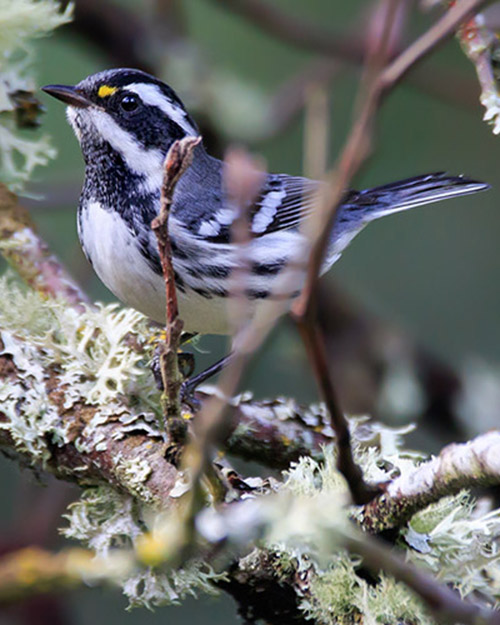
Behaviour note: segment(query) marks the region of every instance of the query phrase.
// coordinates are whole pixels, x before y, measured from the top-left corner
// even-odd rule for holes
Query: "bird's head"
[[[80,143],[85,160],[89,164],[99,149],[106,146],[119,153],[132,169],[142,174],[145,168],[151,168],[153,160],[161,164],[172,142],[188,135],[198,135],[198,129],[174,91],[161,81],[141,71],[130,69],[117,69],[104,71],[90,76],[73,86],[55,84],[42,87],[43,91],[67,104],[67,117]]]

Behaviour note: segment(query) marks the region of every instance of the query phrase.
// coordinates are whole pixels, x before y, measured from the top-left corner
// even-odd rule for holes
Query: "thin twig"
[[[371,129],[381,93],[378,77],[388,54],[388,41],[392,41],[392,31],[399,0],[389,0],[385,21],[378,47],[373,47],[365,65],[365,78],[361,84],[358,99],[362,103],[341,157],[338,168],[334,173],[323,202],[316,218],[316,224],[312,224],[312,248],[307,273],[306,283],[300,297],[293,305],[292,315],[298,326],[311,362],[323,397],[328,409],[337,440],[337,467],[346,480],[354,502],[358,504],[368,503],[379,491],[365,483],[360,469],[356,464],[353,458],[348,425],[344,415],[338,403],[330,375],[322,334],[316,323],[315,306],[315,296],[319,272],[326,248],[330,240],[337,207],[350,180],[368,154]],[[328,218],[323,221],[325,214]]]
[[[328,361],[325,348],[325,343],[317,324],[306,318],[304,322],[298,321],[298,325],[319,386],[329,413],[331,424],[335,432],[335,443],[337,451],[337,467],[339,471],[345,478],[354,502],[358,504],[363,504],[369,502],[380,492],[379,488],[368,485],[364,480],[362,471],[354,460],[351,445],[351,437],[347,420],[340,408],[329,372]]]
[[[462,0],[451,5],[448,11],[419,38],[389,64],[380,77],[381,89],[386,90],[394,86],[407,72],[411,68],[428,54],[439,44],[452,35],[467,18],[478,11],[488,0]]]
[[[464,0],[456,4],[425,33],[376,75],[372,76],[370,83],[360,86],[365,95],[362,100],[363,104],[354,122],[338,163],[333,172],[328,192],[322,204],[323,217],[315,231],[321,234],[313,246],[306,284],[300,299],[295,308],[295,314],[303,314],[315,288],[325,251],[329,243],[331,230],[334,222],[337,208],[349,183],[366,159],[370,152],[373,133],[373,122],[384,95],[398,83],[408,70],[454,31],[474,10],[478,10],[485,0]]]
[[[453,32],[474,10],[478,10],[485,0],[464,0],[460,3],[453,5],[447,13],[423,35],[376,76],[372,77],[371,84],[362,86],[365,93],[362,107],[353,125],[338,163],[333,172],[328,190],[323,201],[318,225],[314,232],[321,233],[313,245],[306,283],[300,298],[294,307],[295,314],[299,316],[304,315],[317,281],[324,254],[329,242],[337,208],[350,181],[369,155],[373,132],[373,122],[383,96],[396,84],[413,65]]]
[[[240,253],[236,259],[231,278],[231,301],[226,312],[229,321],[234,323],[236,336],[233,342],[236,346],[230,364],[222,371],[218,384],[218,391],[203,406],[194,423],[194,434],[183,454],[182,469],[189,471],[192,483],[183,523],[186,528],[184,537],[185,549],[189,549],[193,533],[196,516],[204,505],[205,495],[202,485],[202,478],[207,476],[216,499],[221,493],[219,478],[213,474],[211,459],[214,445],[224,440],[230,434],[230,424],[225,419],[228,398],[234,394],[253,350],[240,350],[237,345],[239,338],[249,327],[253,329],[253,320],[248,318],[248,300],[246,296],[246,283],[249,273],[251,258],[248,253],[250,238],[248,212],[260,190],[265,178],[261,165],[240,149],[233,148],[226,153],[223,182],[227,205],[235,211],[235,219],[232,225],[234,242]],[[259,335],[266,334],[258,330]]]
[[[319,272],[330,237],[331,229],[334,222],[337,208],[350,181],[369,155],[373,131],[373,123],[375,115],[381,103],[382,96],[390,90],[417,61],[427,54],[444,39],[452,34],[459,24],[463,22],[474,10],[478,10],[485,0],[464,0],[460,3],[453,5],[447,13],[423,35],[376,76],[372,78],[371,84],[363,86],[365,94],[362,107],[353,125],[338,163],[333,172],[328,191],[325,195],[318,225],[314,231],[320,234],[313,246],[306,283],[300,298],[294,307],[295,314],[299,316],[304,315],[319,276]],[[313,232],[313,242],[315,237]]]
[[[158,247],[165,284],[166,302],[166,320],[165,341],[160,343],[158,348],[163,386],[162,402],[163,412],[167,422],[172,444],[180,444],[184,442],[187,427],[181,417],[181,409],[179,396],[183,378],[179,368],[178,353],[183,324],[178,314],[178,306],[175,282],[175,273],[172,261],[172,254],[169,236],[168,223],[169,214],[175,188],[180,178],[192,162],[194,149],[200,142],[202,138],[189,136],[174,142],[169,151],[165,160],[163,182],[161,192],[160,213],[153,221],[151,226],[157,238]]]
[[[382,64],[387,56],[387,49],[383,40],[378,50],[374,51],[368,65],[372,70],[361,85],[362,103],[338,163],[334,171],[317,215],[311,237],[313,242],[306,282],[300,297],[294,304],[292,314],[300,329],[312,361],[323,396],[331,412],[333,427],[339,428],[338,437],[342,444],[339,448],[338,466],[347,480],[355,503],[367,503],[373,495],[373,490],[359,480],[359,471],[354,462],[349,442],[349,434],[344,416],[338,407],[333,388],[327,372],[327,363],[324,351],[324,342],[315,325],[315,295],[321,267],[326,250],[329,244],[338,206],[350,181],[370,154],[375,117],[381,103],[383,95],[399,81],[409,68],[452,32],[470,13],[481,5],[483,0],[465,0],[456,5],[412,45],[383,70]],[[392,31],[391,21],[396,13],[387,11],[387,24],[384,29],[386,33]]]

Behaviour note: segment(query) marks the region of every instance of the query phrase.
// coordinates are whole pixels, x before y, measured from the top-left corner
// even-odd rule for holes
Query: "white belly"
[[[84,210],[79,226],[79,235],[87,256],[98,276],[114,295],[125,304],[134,308],[161,324],[165,323],[165,287],[163,277],[153,271],[134,243],[133,236],[118,213],[104,210],[98,202],[93,202]],[[215,297],[208,299],[190,290],[186,293],[178,292],[179,310],[186,331],[210,334],[225,334],[229,332],[225,298]]]

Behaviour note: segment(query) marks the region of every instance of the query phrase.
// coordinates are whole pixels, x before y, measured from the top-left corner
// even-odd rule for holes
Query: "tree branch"
[[[162,269],[165,282],[166,306],[166,320],[165,341],[159,343],[158,350],[163,387],[162,402],[163,411],[171,439],[171,445],[181,445],[185,442],[186,426],[181,416],[180,393],[183,377],[179,369],[178,354],[183,323],[179,316],[175,279],[168,225],[168,219],[176,185],[192,161],[194,149],[201,142],[201,137],[194,137],[188,136],[173,143],[166,157],[164,167],[164,175],[162,184],[159,215],[152,221],[151,227],[156,236]]]
[[[111,571],[110,565],[101,559],[96,560],[93,552],[78,548],[64,549],[57,553],[52,553],[38,547],[25,547],[0,558],[0,605],[3,606],[29,598],[37,594],[46,593],[66,592],[91,581],[95,583],[106,578]]]
[[[16,196],[8,190],[6,186],[0,183],[0,252],[21,277],[30,287],[43,294],[50,297],[61,297],[78,310],[83,311],[82,304],[89,304],[87,296],[54,255],[50,252],[46,243],[38,235],[28,212],[19,204]]]
[[[308,349],[323,396],[331,413],[333,427],[337,429],[339,449],[338,466],[347,480],[355,503],[367,503],[373,495],[373,490],[364,483],[352,457],[349,441],[349,433],[342,413],[338,406],[328,371],[326,357],[324,353],[324,341],[315,324],[315,296],[321,268],[330,241],[338,207],[352,179],[370,154],[376,117],[384,95],[392,88],[413,65],[453,31],[472,11],[477,10],[484,0],[465,0],[451,7],[446,14],[412,45],[385,67],[388,54],[387,42],[392,39],[393,22],[397,7],[397,0],[393,0],[393,10],[386,13],[385,37],[381,37],[376,48],[372,50],[366,62],[366,75],[360,86],[359,92],[360,106],[337,165],[329,176],[330,182],[318,204],[318,210],[310,219],[310,238],[312,245],[305,284],[300,296],[293,304],[292,315],[298,325]]]
[[[415,513],[447,496],[455,494],[464,489],[480,486],[491,486],[500,484],[500,431],[492,431],[463,444],[452,444],[444,448],[438,456],[416,468],[407,475],[397,478],[388,484],[384,493],[363,507],[357,519],[363,529],[372,533],[379,533],[389,529],[403,526]]]
[[[108,484],[145,502],[160,508],[168,504],[168,496],[175,483],[177,471],[165,458],[165,444],[159,432],[152,434],[152,426],[139,415],[135,418],[130,414],[125,397],[117,406],[116,414],[110,414],[103,420],[100,407],[88,404],[88,398],[75,396],[75,390],[62,382],[56,366],[43,370],[44,396],[36,399],[44,404],[46,414],[56,413],[58,421],[44,431],[42,416],[39,421],[38,447],[34,450],[25,444],[22,432],[23,423],[18,421],[24,413],[29,413],[32,399],[28,391],[31,378],[30,368],[34,365],[42,349],[29,345],[30,355],[27,371],[16,365],[14,354],[28,347],[22,340],[9,335],[9,346],[0,341],[0,380],[12,385],[21,383],[25,388],[25,393],[16,403],[15,413],[9,412],[7,406],[0,406],[0,447],[8,456],[15,456],[24,463],[35,468],[48,470],[60,479],[81,483]],[[144,469],[141,476],[127,468],[142,465]],[[60,432],[65,432],[65,438],[60,440]],[[4,341],[8,334],[3,330]]]
[[[343,542],[346,548],[351,552],[362,556],[364,564],[371,569],[378,572],[382,571],[405,584],[419,596],[434,615],[438,622],[451,624],[460,623],[467,625],[500,625],[500,612],[483,608],[478,605],[462,600],[457,592],[438,582],[430,575],[393,554],[385,544],[372,537],[361,537],[353,534],[344,536]]]
[[[228,453],[252,462],[258,462],[273,469],[286,470],[292,462],[296,462],[301,456],[310,456],[317,460],[323,459],[323,446],[334,444],[335,438],[328,416],[320,407],[313,406],[306,408],[300,406],[293,400],[282,398],[271,400],[256,401],[243,396],[231,399],[227,438],[223,442],[223,447]]]

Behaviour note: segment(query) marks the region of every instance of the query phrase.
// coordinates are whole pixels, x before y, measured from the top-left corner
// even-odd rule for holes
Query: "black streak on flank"
[[[206,277],[223,279],[228,278],[231,272],[231,268],[215,265],[208,265],[204,266],[200,265],[195,266],[197,267],[185,267],[185,269],[189,275],[195,278],[201,278]]]
[[[285,260],[281,260],[270,263],[253,263],[251,267],[251,273],[255,275],[262,276],[268,276],[277,275],[285,266],[286,262]]]

